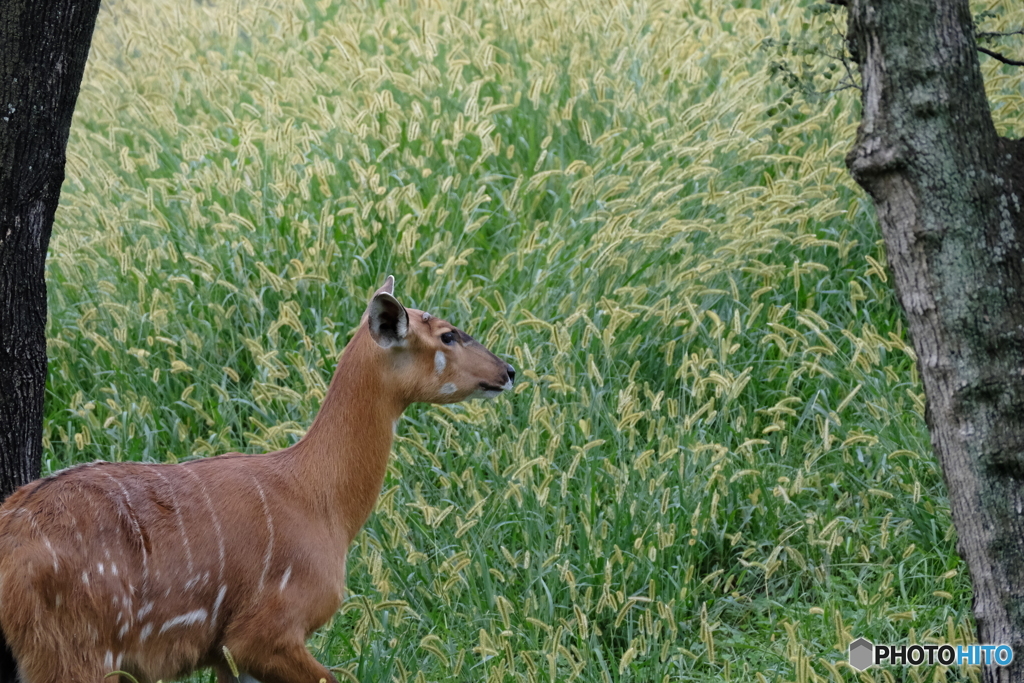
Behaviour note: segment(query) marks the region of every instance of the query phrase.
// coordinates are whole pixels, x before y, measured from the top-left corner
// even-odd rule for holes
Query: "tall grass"
[[[791,97],[768,77],[761,40],[803,30],[804,10],[789,2],[432,0],[395,2],[111,0],[102,9],[69,145],[68,172],[49,259],[51,376],[45,435],[48,471],[91,459],[171,461],[232,451],[257,452],[292,444],[309,424],[369,292],[393,272],[401,301],[445,316],[515,363],[521,379],[512,396],[449,407],[415,406],[402,421],[380,504],[349,555],[349,598],[340,614],[313,638],[313,650],[346,681],[472,681],[893,680],[947,680],[945,667],[856,673],[845,664],[847,644],[860,635],[878,642],[967,642],[973,639],[969,588],[922,418],[924,402],[870,207],[844,170],[857,119],[856,92],[838,92],[813,107]],[[1001,131],[1021,133],[1021,72],[985,64]],[[1024,23],[1021,8],[1005,8],[1006,25]],[[948,674],[977,681],[977,669],[963,666]]]

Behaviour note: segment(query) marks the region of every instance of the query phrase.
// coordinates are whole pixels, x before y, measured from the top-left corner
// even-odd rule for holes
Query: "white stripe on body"
[[[140,543],[142,548],[142,586],[144,591],[148,585],[149,570],[148,565],[148,553],[146,545],[143,541],[143,533],[136,516],[132,513],[134,509],[131,502],[131,498],[127,489],[122,482],[114,477],[108,472],[104,472],[107,478],[118,486],[125,499],[125,505],[129,512],[129,516],[134,532]],[[114,574],[118,575],[115,569]]]
[[[222,583],[213,607],[211,622],[212,625],[216,625],[219,610],[226,594],[227,586]]]
[[[173,618],[165,622],[160,629],[161,635],[172,628],[182,626],[187,626],[198,623],[202,623],[207,619],[208,613],[206,609],[200,608]]]
[[[217,534],[219,559],[217,584],[224,584],[224,575],[226,560],[226,554],[223,530],[204,482],[198,476],[194,471],[186,467],[185,471],[192,476],[198,485],[199,489],[202,493],[209,511],[214,528]]]
[[[31,515],[29,519],[33,531],[38,534],[43,541],[51,556],[54,573],[58,571],[58,558],[54,548],[49,539],[42,531],[34,515]],[[19,510],[23,510],[25,508],[19,508]]]
[[[250,474],[254,482],[262,504],[267,524],[268,534],[268,538],[267,547],[264,556],[263,565],[256,593],[259,594],[263,592],[269,570],[273,552],[275,534],[271,513],[264,490],[258,480],[254,475]]]
[[[290,578],[292,571],[292,567],[293,566],[289,565],[286,570],[280,583],[279,588],[279,592],[283,592],[285,589]]]
[[[195,571],[193,558],[183,517],[181,513],[180,506],[172,500],[176,519],[182,539],[188,568],[187,575],[194,575]],[[169,489],[173,490],[166,477],[161,471],[159,467],[154,467],[154,471],[167,486]]]

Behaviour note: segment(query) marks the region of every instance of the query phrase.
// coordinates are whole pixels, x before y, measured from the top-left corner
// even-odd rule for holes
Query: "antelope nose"
[[[516,373],[514,367],[509,364],[506,364],[506,369],[509,379],[510,384],[514,383]]]

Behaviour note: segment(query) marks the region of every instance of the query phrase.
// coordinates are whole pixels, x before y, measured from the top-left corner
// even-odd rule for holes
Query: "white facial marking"
[[[436,351],[434,359],[435,373],[440,376],[445,369],[447,362],[446,357],[443,351],[440,350]]]
[[[280,583],[279,589],[280,593],[284,591],[291,575],[292,570],[292,566],[289,566],[286,570],[284,574]]]
[[[161,627],[160,632],[161,634],[172,628],[180,626],[187,626],[198,623],[204,622],[207,618],[208,612],[204,609],[200,608],[173,618],[165,622]]]
[[[502,387],[503,390],[508,390],[512,389],[513,385],[513,382],[510,378]]]
[[[443,395],[449,395],[455,393],[457,390],[456,384],[450,382],[446,383],[440,388],[439,393]]]
[[[144,643],[151,633],[153,629],[153,624],[147,624],[142,627],[139,637],[139,641]]]

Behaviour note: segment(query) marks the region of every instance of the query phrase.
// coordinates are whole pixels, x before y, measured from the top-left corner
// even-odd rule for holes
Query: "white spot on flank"
[[[114,666],[114,661],[113,652],[109,650],[105,651],[103,667],[104,665],[105,670],[109,671],[113,670]]]
[[[100,575],[104,575],[105,571],[104,565],[102,562],[98,563],[97,564],[97,568],[98,572]]]
[[[457,390],[456,384],[450,382],[442,385],[440,389],[439,393],[443,395],[447,395],[455,393]]]
[[[89,585],[89,579],[88,575],[86,571],[83,571],[81,575],[82,582],[87,586]]]
[[[119,631],[118,635],[118,639],[122,641],[129,628],[130,624],[126,622]]]
[[[288,566],[286,570],[280,583],[279,589],[280,593],[284,591],[291,575],[292,570],[292,566]]]
[[[441,375],[445,369],[447,361],[444,352],[440,350],[437,350],[434,359],[435,371],[437,375]]]
[[[150,613],[154,606],[154,602],[146,602],[138,612],[137,617],[140,621],[141,620]]]
[[[117,565],[113,563],[111,565],[111,572],[113,576],[118,576],[118,572]]]
[[[151,633],[153,629],[153,624],[145,624],[141,630],[139,638],[139,642],[144,642],[148,638]]]
[[[58,571],[58,559],[54,549],[50,541],[47,537],[44,537],[44,542],[52,557],[53,568],[55,572]]]
[[[187,626],[198,623],[203,623],[206,619],[208,614],[205,609],[200,608],[173,618],[165,622],[161,627],[160,632],[161,634],[172,628],[180,626]]]

